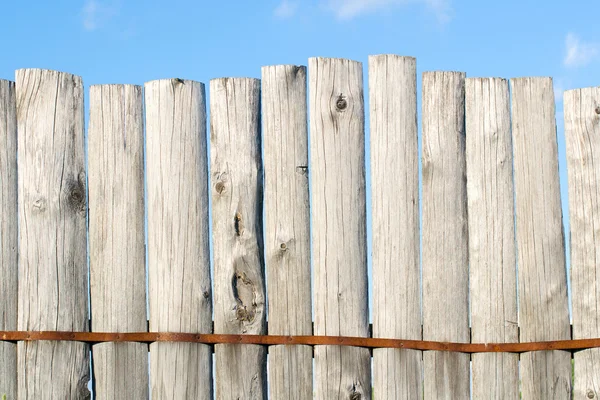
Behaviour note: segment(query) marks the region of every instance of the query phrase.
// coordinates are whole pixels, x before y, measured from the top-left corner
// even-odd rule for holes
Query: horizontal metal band
[[[37,331],[0,331],[0,340],[7,341],[38,341],[42,340],[61,341],[78,341],[92,344],[108,342],[139,342],[143,343],[164,342],[181,342],[211,344],[245,344],[268,345],[338,345],[371,348],[390,348],[443,351],[469,353],[504,352],[520,353],[532,351],[555,350],[564,350],[573,351],[600,347],[600,338],[519,343],[462,343],[410,340],[375,338],[331,336],[298,336],[264,335],[210,334],[178,333],[147,332],[125,333],[83,332]]]

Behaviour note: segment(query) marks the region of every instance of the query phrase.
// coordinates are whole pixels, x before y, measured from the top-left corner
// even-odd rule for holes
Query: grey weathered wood
[[[220,78],[210,82],[211,144],[211,182],[214,270],[215,333],[242,334],[264,334],[266,330],[262,215],[263,189],[260,130],[259,80],[247,78]],[[266,348],[258,345],[240,345],[223,344],[215,346],[216,368],[216,399],[267,399]]]
[[[518,254],[519,308],[520,338],[521,342],[570,339],[563,229],[559,184],[554,95],[551,78],[511,78],[512,100],[512,130],[514,153],[514,176],[516,200],[516,231]],[[521,386],[523,398],[571,398],[571,376],[570,353],[561,351],[522,353],[520,366],[521,376]]]
[[[264,147],[265,191],[265,237],[268,297],[269,335],[312,335],[309,204],[308,177],[308,152],[306,67],[281,65],[262,68],[262,119]],[[312,348],[308,346],[280,346],[269,347],[269,390],[271,399],[308,399],[313,397],[312,376]]]
[[[516,256],[514,222],[514,199],[512,158],[512,145],[510,129],[510,109],[508,81],[503,79],[473,78],[465,81],[465,104],[467,188],[468,206],[471,331],[471,340],[475,343],[513,343],[518,341],[517,291],[516,282]],[[517,399],[519,395],[518,353],[481,353],[472,355],[473,399]]]
[[[189,80],[167,79],[145,83],[146,119],[146,165],[148,232],[148,260],[150,331],[202,333],[210,333],[212,313],[210,271],[208,207],[208,172],[205,93],[203,84]],[[193,398],[198,399],[212,399],[212,354],[209,345],[186,343],[153,343],[150,347],[150,381],[152,398],[167,399]]]
[[[574,360],[574,375],[573,398],[576,399],[597,399],[600,392],[600,375],[599,371],[600,361],[600,349],[594,348],[575,352],[573,356]]]
[[[595,338],[600,337],[600,265],[600,242],[596,236],[600,223],[600,87],[566,91],[564,95],[564,109],[565,131],[569,184],[569,202],[571,237],[571,275],[573,339]],[[590,349],[574,353],[575,379],[573,391],[575,399],[598,398],[600,394],[600,349]]]
[[[368,337],[368,323],[366,228],[364,104],[363,90],[362,63],[343,59],[309,58],[310,136],[311,154],[310,158],[312,223],[312,242],[314,273],[314,291],[315,335],[323,335]],[[370,355],[368,349],[342,346],[315,346],[315,384],[316,398],[325,399],[371,398],[371,380]]]
[[[17,225],[17,132],[15,86],[14,82],[0,80],[0,132],[0,216],[0,279],[0,291],[2,300],[0,302],[0,330],[17,330],[17,277],[18,273],[17,256],[18,231]],[[4,395],[9,399],[15,399],[17,392],[17,344],[0,341],[0,398]]]
[[[93,346],[94,388],[95,398],[100,399],[148,399],[149,388],[148,383],[148,345],[144,343],[102,343]]]
[[[141,86],[123,85],[100,85],[90,87],[90,117],[88,135],[89,227],[90,275],[92,330],[99,332],[142,332],[147,330],[144,218],[143,102]],[[93,346],[95,389],[95,396],[99,399],[148,399],[148,345],[141,343],[102,343]]]
[[[0,344],[0,400],[4,394],[7,400],[17,399],[17,345],[13,343],[1,341]]]
[[[16,86],[18,137],[19,261],[18,329],[26,330],[88,331],[86,220],[86,178],[84,152],[84,126],[83,87],[81,78],[70,74],[38,69],[25,69],[16,71]],[[89,398],[89,346],[81,342],[18,342],[18,398],[67,398],[74,399]]]
[[[423,203],[422,230],[423,234],[422,257],[423,291],[423,340],[469,342],[468,299],[468,251],[464,116],[465,74],[458,72],[427,72],[423,74],[422,89],[422,136],[422,189]],[[424,399],[456,399],[469,398],[469,354],[426,351],[424,355]]]
[[[370,133],[371,153],[373,244],[373,337],[421,340],[419,240],[419,218],[417,120],[416,61],[413,57],[403,57],[392,55],[369,56]],[[422,351],[390,349],[373,349],[373,386],[378,399],[422,398]]]

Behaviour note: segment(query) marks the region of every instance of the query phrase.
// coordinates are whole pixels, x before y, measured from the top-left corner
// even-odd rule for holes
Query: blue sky
[[[519,1],[507,0],[494,2],[445,0],[268,0],[211,2],[182,0],[34,0],[26,2],[3,1],[3,20],[0,26],[0,42],[3,55],[0,62],[0,78],[12,79],[16,68],[33,67],[63,70],[83,76],[85,84],[112,83],[141,83],[158,78],[179,77],[207,82],[212,78],[224,76],[259,76],[261,65],[282,64],[306,64],[307,57],[316,56],[349,58],[365,62],[369,54],[391,53],[416,56],[419,72],[438,69],[466,71],[468,76],[499,76],[550,75],[563,88],[597,85],[599,79],[592,74],[598,67],[600,38],[597,20],[597,4],[590,1]]]
[[[307,64],[307,58],[312,56],[341,57],[362,61],[365,67],[370,54],[392,53],[417,57],[419,83],[422,72],[432,70],[461,70],[469,76],[497,76],[507,78],[521,76],[553,76],[557,95],[557,116],[563,201],[566,207],[566,173],[562,116],[562,89],[600,85],[600,26],[597,22],[597,3],[590,1],[556,1],[506,0],[502,1],[414,0],[269,0],[208,2],[184,0],[159,1],[155,0],[35,0],[26,2],[6,1],[2,3],[3,20],[0,26],[0,79],[14,79],[15,69],[32,67],[61,70],[81,75],[86,85],[105,83],[127,83],[140,84],[153,79],[179,77],[208,83],[211,78],[226,76],[260,77],[260,66],[276,64]]]

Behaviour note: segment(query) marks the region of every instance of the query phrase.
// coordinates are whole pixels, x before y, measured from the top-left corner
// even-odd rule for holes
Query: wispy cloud
[[[82,9],[82,24],[84,29],[88,31],[94,31],[100,27],[110,19],[118,14],[118,8],[116,4],[106,4],[96,0],[86,0],[86,1]]]
[[[339,20],[348,20],[364,14],[385,10],[395,7],[412,3],[421,3],[427,6],[436,16],[440,22],[445,23],[451,19],[451,8],[448,0],[325,0],[326,6]]]
[[[280,4],[275,8],[274,12],[274,16],[280,19],[286,19],[291,17],[296,14],[298,7],[298,3],[287,0],[282,0]]]
[[[572,33],[568,33],[565,40],[566,50],[566,54],[562,64],[567,67],[582,67],[587,65],[598,57],[600,47],[597,43],[585,42],[581,41],[579,37]]]
[[[444,23],[449,22],[452,18],[452,9],[448,0],[425,0],[428,7],[436,16],[439,22]]]

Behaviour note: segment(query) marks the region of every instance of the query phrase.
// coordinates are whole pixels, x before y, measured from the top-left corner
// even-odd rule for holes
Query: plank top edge
[[[461,76],[466,78],[466,72],[458,71],[447,71],[437,70],[435,71],[426,71],[422,73],[422,77],[425,78],[426,76],[445,75],[456,75]]]
[[[553,80],[553,78],[549,76],[526,76],[524,77],[514,77],[510,78],[511,83],[515,82],[516,83],[531,81],[545,81],[549,80],[551,83]]]
[[[152,85],[159,85],[162,83],[171,83],[190,84],[194,84],[192,85],[199,84],[202,88],[206,85],[202,82],[192,80],[177,78],[165,78],[163,79],[158,79],[145,82],[143,86],[146,87]],[[129,85],[132,86],[139,86],[137,85]],[[96,86],[101,86],[99,85],[93,85]]]
[[[328,62],[326,63],[336,62],[354,64],[362,65],[362,63],[363,62],[345,58],[325,57],[310,57],[309,60],[309,64],[311,63]]]
[[[579,94],[587,92],[593,93],[591,92],[595,91],[600,90],[600,86],[593,86],[589,87],[577,88],[566,90],[564,92],[565,97],[567,94],[576,96]]]
[[[471,83],[480,82],[484,82],[486,81],[491,82],[504,83],[504,82],[508,83],[509,79],[500,77],[468,77],[464,79],[467,82],[473,82]]]
[[[396,54],[376,54],[374,55],[369,55],[368,58],[369,60],[373,59],[392,58],[408,61],[411,61],[416,62],[416,57],[412,56],[408,56]]]
[[[23,69],[18,69],[15,71],[15,75],[19,74],[28,73],[32,73],[37,72],[41,74],[59,75],[63,75],[67,77],[77,78],[82,81],[82,77],[78,75],[72,73],[61,71],[49,69],[35,68],[21,68]]]
[[[292,69],[294,68],[300,70],[300,69],[304,69],[308,68],[304,65],[288,64],[275,64],[271,65],[262,66],[260,70],[264,70],[280,68],[288,68]]]
[[[90,89],[103,88],[131,88],[140,89],[144,87],[142,85],[132,84],[126,84],[113,83],[109,84],[94,84],[89,86]]]
[[[247,81],[248,82],[260,82],[260,78],[246,77],[221,77],[219,78],[214,78],[210,79],[210,83],[217,82],[221,82],[219,81],[226,82],[230,80],[231,80],[239,82]]]

